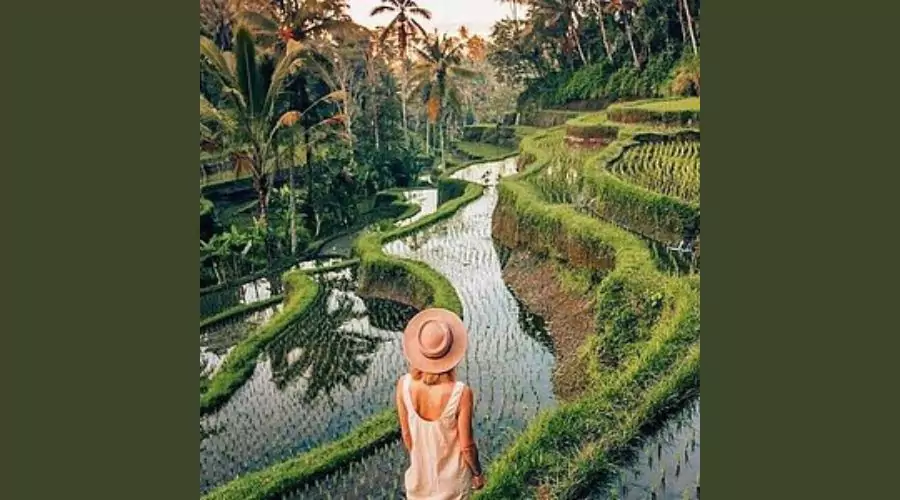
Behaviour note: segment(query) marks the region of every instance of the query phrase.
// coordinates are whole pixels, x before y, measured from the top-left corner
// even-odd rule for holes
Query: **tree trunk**
[[[626,33],[632,55],[634,64],[636,68],[640,69],[640,62],[634,45],[632,32],[630,23],[625,16],[625,25]]]
[[[677,13],[681,31],[683,44],[687,44],[687,34],[685,26],[685,22],[683,12],[683,4],[682,0],[676,0],[677,9]]]
[[[268,192],[267,177],[265,175],[257,177],[254,181],[255,187],[257,192],[259,221],[263,227],[267,227],[268,206]]]
[[[402,80],[401,97],[402,119],[402,126],[406,145],[409,146],[409,139],[407,121],[407,94],[406,90],[407,84],[407,67],[405,59],[403,62],[403,71]]]
[[[316,212],[314,201],[314,167],[312,146],[310,142],[311,137],[310,136],[309,128],[304,128],[305,153],[306,159],[306,166],[308,177],[307,189],[308,191],[307,197],[310,208],[313,212],[314,216],[318,219],[318,215]],[[318,226],[317,228],[315,236],[318,236]]]
[[[613,61],[607,33],[605,29],[605,22],[602,10],[602,5],[598,9],[599,23],[602,39],[603,44],[608,61],[611,62]]]
[[[446,164],[445,157],[445,152],[444,131],[445,127],[444,124],[444,120],[442,120],[439,125],[440,140],[441,158],[441,169],[445,168]]]
[[[296,210],[295,183],[295,146],[293,135],[291,135],[290,147],[291,151],[290,160],[288,165],[289,173],[289,188],[290,232],[290,252],[292,256],[296,255],[297,245]]]
[[[698,52],[698,50],[693,25],[693,20],[688,5],[687,0],[683,0],[683,4],[685,13],[687,19],[688,29],[690,36],[693,49],[695,56]]]
[[[425,152],[427,156],[430,152],[430,141],[429,137],[430,131],[430,121],[426,119],[425,128],[426,133],[425,142]]]
[[[374,109],[374,135],[375,147],[376,151],[380,150],[379,130],[378,115],[378,111],[376,106]]]
[[[586,58],[581,45],[580,40],[577,29],[573,26],[569,28],[574,38],[579,55],[583,65],[587,65],[588,61]]]

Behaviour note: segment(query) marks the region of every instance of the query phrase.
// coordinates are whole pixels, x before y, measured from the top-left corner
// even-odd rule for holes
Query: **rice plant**
[[[688,202],[699,203],[700,193],[700,141],[691,141],[674,140],[669,141],[637,145],[626,150],[620,159],[610,166],[611,170],[624,179],[653,191],[665,194]]]

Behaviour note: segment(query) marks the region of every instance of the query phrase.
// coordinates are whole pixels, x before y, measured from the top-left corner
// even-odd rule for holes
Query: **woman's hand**
[[[472,486],[473,490],[481,490],[485,485],[485,480],[483,475],[478,475],[480,476],[473,476],[472,479]]]

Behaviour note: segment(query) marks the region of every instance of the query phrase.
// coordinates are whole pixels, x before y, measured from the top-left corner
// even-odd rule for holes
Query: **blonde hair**
[[[411,368],[410,374],[411,373],[413,380],[417,381],[422,380],[425,384],[430,386],[448,382],[453,382],[455,379],[455,368],[445,372],[436,374],[425,372],[416,368]]]

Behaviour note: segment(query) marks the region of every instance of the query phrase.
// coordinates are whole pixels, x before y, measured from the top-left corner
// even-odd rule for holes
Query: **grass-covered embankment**
[[[602,153],[567,150],[564,146],[564,131],[560,128],[531,137],[533,148],[523,143],[523,153],[529,150],[530,166],[521,173],[501,181],[493,229],[494,236],[507,247],[526,250],[574,271],[590,271],[589,293],[594,293],[597,332],[590,332],[578,353],[588,385],[581,397],[540,415],[528,428],[489,468],[487,485],[477,498],[584,498],[585,492],[603,481],[643,431],[699,392],[699,276],[674,277],[656,269],[649,250],[639,237],[603,219],[576,209],[571,200],[553,204],[539,187],[547,181],[541,175],[551,168],[571,169],[575,178],[582,178],[597,167],[592,162]]]
[[[243,304],[225,310],[217,314],[201,320],[200,325],[201,330],[232,318],[246,314],[275,305],[283,300],[284,295],[275,295],[267,299],[247,304]]]
[[[608,111],[609,119],[615,122],[624,123],[640,123],[683,127],[700,125],[700,97],[695,97],[658,100],[639,101],[611,106]]]
[[[477,184],[467,182],[465,188],[459,196],[443,203],[435,212],[409,225],[402,227],[396,227],[386,231],[371,231],[359,236],[354,245],[354,254],[360,258],[359,275],[360,290],[363,295],[378,290],[389,289],[393,297],[420,309],[431,307],[441,307],[462,315],[462,305],[454,289],[447,279],[423,263],[386,255],[382,249],[384,244],[411,234],[425,227],[446,219],[456,213],[460,208],[481,196],[484,188]]]
[[[293,322],[303,317],[311,305],[320,294],[320,285],[302,271],[291,271],[282,276],[286,299],[282,310],[269,321],[239,343],[234,348],[228,355],[222,365],[213,376],[200,397],[200,415],[213,411],[226,401],[253,373],[259,355],[266,346]]]
[[[392,409],[381,413],[365,422],[343,437],[337,440],[262,470],[248,474],[223,485],[204,496],[202,500],[259,500],[275,498],[309,481],[340,468],[350,462],[358,459],[379,446],[398,437],[400,432],[396,414]]]

